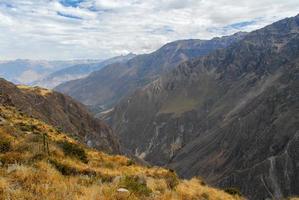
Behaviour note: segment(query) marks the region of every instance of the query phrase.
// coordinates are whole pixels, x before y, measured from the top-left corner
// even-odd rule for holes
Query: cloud
[[[296,15],[299,10],[299,0],[265,0],[253,1],[241,0],[237,2],[233,0],[154,0],[48,0],[0,0],[0,59],[28,58],[33,59],[73,59],[88,58],[101,59],[130,52],[139,53],[147,53],[153,51],[167,42],[180,39],[194,38],[207,39],[216,36],[231,34],[238,31],[249,31],[260,28],[279,19]]]

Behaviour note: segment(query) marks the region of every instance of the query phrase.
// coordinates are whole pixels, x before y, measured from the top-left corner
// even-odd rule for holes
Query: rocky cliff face
[[[104,108],[102,109],[107,109],[113,106],[123,97],[134,92],[137,88],[142,87],[154,80],[162,73],[174,68],[176,65],[185,60],[200,56],[205,55],[216,49],[223,48],[243,38],[246,33],[238,33],[234,35],[220,38],[215,38],[211,40],[188,40],[178,41],[167,44],[158,50],[150,54],[137,56],[125,63],[113,64],[107,66],[103,69],[93,73],[86,78],[80,80],[68,82],[57,87],[56,89],[73,97],[84,104]]]
[[[93,118],[83,106],[70,98],[59,93],[37,87],[33,88],[24,86],[17,86],[2,79],[0,79],[0,104],[3,105],[16,107],[17,109],[26,114],[39,119],[56,127],[58,130],[70,133],[72,137],[77,138],[79,141],[84,142],[90,146],[110,153],[119,153],[119,143],[110,127],[98,120]]]
[[[171,72],[164,75],[127,98],[123,99],[113,112],[112,123],[124,146],[128,148],[138,156],[152,163],[160,165],[167,165],[176,170],[182,177],[202,176],[213,184],[224,187],[239,187],[243,193],[251,199],[264,199],[269,198],[280,199],[286,196],[299,194],[298,184],[299,180],[299,46],[299,16],[278,22],[257,31],[250,33],[242,40],[225,49],[220,50],[198,59],[182,63]]]

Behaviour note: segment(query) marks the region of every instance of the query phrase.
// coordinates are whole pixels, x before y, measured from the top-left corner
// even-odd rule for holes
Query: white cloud
[[[245,0],[216,0],[212,1],[206,0],[92,0],[79,0],[71,7],[71,3],[75,0],[64,0],[64,5],[57,0],[0,0],[0,59],[28,58],[33,59],[63,59],[86,58],[103,58],[130,52],[139,53],[146,53],[154,50],[167,42],[179,39],[194,38],[204,39],[231,33],[242,30],[247,31],[256,29],[283,18],[296,15],[299,11],[299,0],[255,0],[251,1]],[[245,21],[246,26],[239,25]]]

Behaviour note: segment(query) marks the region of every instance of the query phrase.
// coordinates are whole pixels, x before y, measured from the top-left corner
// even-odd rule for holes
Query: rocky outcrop
[[[15,107],[22,112],[28,115],[39,119],[54,126],[59,130],[70,133],[72,137],[77,138],[79,141],[84,142],[90,146],[110,153],[119,153],[119,144],[112,130],[109,126],[97,119],[94,119],[88,112],[83,105],[73,100],[69,97],[59,93],[37,87],[33,88],[24,86],[17,86],[2,79],[0,79],[0,104],[3,105]]]
[[[249,33],[243,40],[201,58],[182,63],[171,72],[166,74],[123,100],[115,108],[112,115],[112,124],[120,138],[122,144],[138,156],[152,163],[160,165],[167,165],[176,170],[182,177],[203,176],[209,183],[223,187],[237,187],[250,199],[262,199],[271,198],[278,199],[282,197],[299,194],[298,186],[299,178],[298,158],[299,98],[299,15],[275,23],[262,29]]]

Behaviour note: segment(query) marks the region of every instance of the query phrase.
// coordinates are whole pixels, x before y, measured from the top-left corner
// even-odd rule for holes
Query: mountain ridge
[[[0,90],[4,93],[0,93],[0,199],[43,199],[47,200],[58,199],[76,199],[85,200],[96,199],[103,200],[126,199],[136,200],[140,199],[155,200],[153,199],[176,200],[206,198],[213,200],[221,199],[228,200],[243,200],[238,191],[231,189],[224,191],[208,186],[200,178],[194,178],[190,180],[180,180],[173,171],[158,167],[145,167],[137,164],[132,160],[120,155],[110,155],[86,146],[75,139],[73,134],[62,131],[41,120],[23,112],[19,108],[14,99],[9,99],[2,86]],[[19,86],[23,90],[38,93],[41,95],[48,95],[51,91],[39,88],[31,88],[23,86]],[[10,84],[0,80],[2,85],[6,84],[8,88]],[[16,90],[14,94],[19,93]],[[15,87],[10,89],[18,89]]]
[[[218,48],[223,48],[240,39],[247,33],[238,33],[232,36],[227,36],[220,38],[215,38],[211,40],[186,40],[173,42],[165,45],[153,53],[137,56],[125,63],[119,64],[109,65],[102,69],[93,73],[86,78],[76,81],[69,82],[56,87],[55,89],[61,92],[69,95],[80,101],[86,105],[101,107],[104,107],[104,110],[112,107],[123,97],[133,92],[138,88],[143,86],[157,78],[159,74],[164,73],[173,68],[182,61],[202,55],[204,55]]]
[[[298,95],[299,16],[282,20],[266,27],[248,34],[241,40],[224,49],[217,50],[203,57],[182,63],[171,72],[163,75],[157,80],[124,99],[118,104],[113,112],[111,122],[123,145],[128,148],[139,157],[158,165],[167,165],[175,170],[184,177],[190,177],[196,175],[201,175],[211,183],[224,187],[230,186],[240,188],[243,193],[251,199],[280,198],[291,195],[299,195],[295,183],[299,181],[296,152],[298,123],[297,103]],[[263,160],[268,161],[255,168],[250,168]],[[282,168],[283,159],[287,164]],[[278,156],[285,152],[289,152],[284,156]],[[238,174],[242,169],[247,172]],[[250,177],[245,174],[255,174]],[[285,181],[284,176],[290,177]]]
[[[121,63],[131,59],[135,57],[136,55],[132,53],[126,55],[113,57],[102,61],[98,62],[84,64],[78,64],[63,68],[63,69],[54,72],[48,75],[44,78],[35,82],[29,84],[35,86],[39,86],[47,88],[53,88],[65,82],[78,79],[81,79],[88,76],[88,75],[94,71],[95,71],[99,70],[107,65],[114,63]]]
[[[31,116],[39,119],[54,126],[58,129],[73,134],[71,135],[84,143],[88,144],[90,146],[109,153],[120,153],[118,141],[110,127],[101,121],[92,117],[92,116],[83,105],[62,94],[49,90],[38,87],[18,86],[4,80],[5,79],[0,79],[0,103],[3,105],[16,107],[18,110]]]

